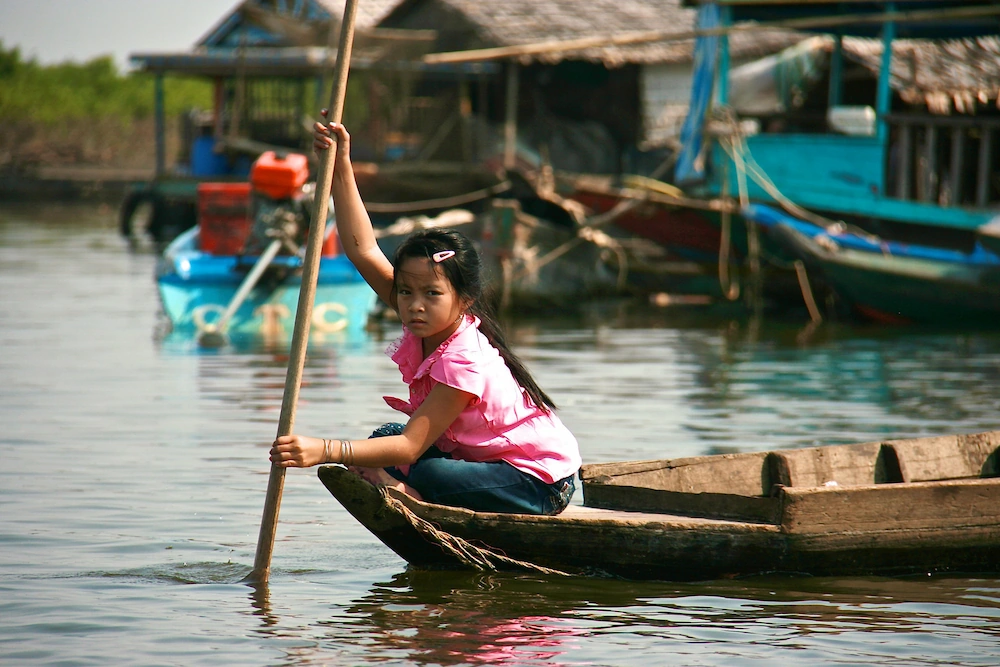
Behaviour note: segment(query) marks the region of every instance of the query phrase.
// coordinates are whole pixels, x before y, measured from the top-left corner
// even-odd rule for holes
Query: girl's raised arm
[[[391,263],[378,246],[371,222],[358,190],[350,157],[350,136],[342,124],[330,123],[327,127],[317,122],[314,127],[314,147],[317,154],[337,143],[332,189],[338,231],[341,243],[347,256],[380,298],[389,305],[393,281],[393,271]]]

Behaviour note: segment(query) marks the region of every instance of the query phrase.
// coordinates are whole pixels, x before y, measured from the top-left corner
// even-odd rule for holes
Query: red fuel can
[[[260,155],[251,169],[251,182],[254,190],[262,193],[274,199],[283,199],[293,197],[307,180],[309,174],[308,161],[305,155],[295,153],[279,154],[273,151],[267,151]]]

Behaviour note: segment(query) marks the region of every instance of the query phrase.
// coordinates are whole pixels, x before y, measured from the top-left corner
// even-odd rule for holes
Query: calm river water
[[[0,208],[0,664],[8,665],[368,665],[995,665],[1000,663],[1000,577],[816,578],[768,577],[686,584],[512,575],[413,572],[347,514],[308,470],[287,474],[269,589],[261,592],[238,582],[252,567],[268,475],[267,447],[275,435],[287,362],[280,343],[199,352],[191,342],[160,335],[151,251],[131,251],[117,234],[115,210],[96,206]],[[585,461],[669,457],[989,430],[1000,428],[1000,335],[994,332],[830,327],[805,332],[801,321],[758,321],[716,313],[618,304],[555,320],[535,319],[512,325],[515,343],[580,440]],[[389,326],[383,336],[316,341],[305,372],[296,430],[360,438],[394,415],[379,397],[403,391],[397,372],[382,350],[397,333]]]

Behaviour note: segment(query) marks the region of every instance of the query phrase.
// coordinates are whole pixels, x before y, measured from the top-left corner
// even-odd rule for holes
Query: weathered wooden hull
[[[995,474],[1000,433],[938,438],[675,460],[587,465],[582,470],[585,506],[572,505],[558,517],[484,513],[425,503],[391,491],[382,491],[342,468],[330,465],[319,468],[320,480],[354,517],[409,564],[419,568],[463,567],[462,560],[416,526],[428,521],[435,529],[509,558],[568,573],[610,575],[633,579],[694,580],[778,572],[830,575],[892,574],[951,571],[1000,572],[1000,478],[971,478],[967,474]],[[964,478],[924,481],[932,468]]]
[[[1000,572],[1000,479],[977,479],[833,489],[782,489],[782,522],[787,548],[783,569],[814,574],[898,574],[941,571]]]
[[[574,505],[555,517],[475,512],[422,502],[399,494],[394,496],[411,512],[449,534],[517,560],[569,573],[606,575],[640,579],[692,580],[714,578],[733,573],[769,571],[782,550],[779,529],[771,525],[591,508]],[[319,469],[320,480],[351,514],[386,545],[415,568],[461,568],[462,562],[435,542],[424,537],[399,510],[386,501],[379,489],[339,466],[324,466]]]
[[[696,261],[716,263],[721,239],[719,225],[708,212],[662,203],[648,202],[615,218],[613,224],[623,230],[654,242],[679,256]],[[566,195],[598,213],[607,213],[627,197],[609,190],[605,192],[577,188]]]

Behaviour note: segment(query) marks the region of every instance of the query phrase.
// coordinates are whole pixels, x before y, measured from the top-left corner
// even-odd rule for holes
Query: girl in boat
[[[386,397],[388,405],[410,416],[406,424],[386,424],[365,440],[327,439],[293,434],[277,438],[269,452],[272,463],[286,467],[305,467],[326,463],[341,463],[376,485],[393,486],[421,500],[482,511],[556,515],[566,507],[574,491],[574,475],[582,463],[577,441],[554,413],[555,403],[542,391],[520,359],[509,349],[487,298],[483,298],[480,259],[470,240],[458,232],[438,229],[419,230],[400,245],[391,264],[377,244],[372,225],[357,187],[350,158],[350,136],[342,124],[315,125],[314,144],[317,154],[337,144],[332,191],[339,235],[347,255],[378,296],[398,313],[405,333],[387,349],[409,387],[409,401]]]

